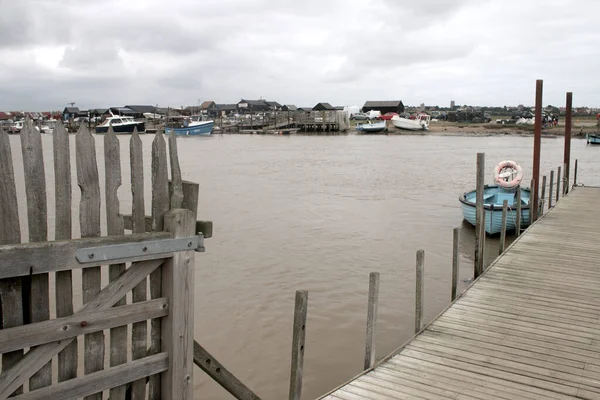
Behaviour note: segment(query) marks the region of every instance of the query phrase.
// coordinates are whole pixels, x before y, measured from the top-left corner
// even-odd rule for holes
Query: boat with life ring
[[[498,234],[501,230],[503,201],[507,200],[508,206],[507,221],[507,232],[516,230],[517,202],[517,190],[523,178],[523,172],[521,167],[516,162],[509,160],[498,163],[494,169],[494,185],[484,185],[484,200],[485,230],[488,235]],[[476,223],[476,189],[459,195],[459,199],[462,208],[463,218],[474,227]],[[530,224],[530,210],[531,188],[521,187],[521,216],[520,225],[521,229],[527,228]]]

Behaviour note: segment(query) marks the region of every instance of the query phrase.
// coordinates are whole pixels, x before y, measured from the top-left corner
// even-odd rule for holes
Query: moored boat
[[[588,133],[587,135],[586,133],[587,144],[593,144],[597,145],[600,144],[600,134],[592,134]]]
[[[139,133],[145,132],[145,123],[136,121],[133,117],[125,116],[113,116],[109,117],[102,123],[95,128],[95,133],[106,133],[111,125],[115,134],[124,133],[132,133],[136,127]]]
[[[356,125],[356,130],[365,133],[376,133],[384,131],[386,128],[386,122],[387,121],[383,120],[382,121],[365,123]]]
[[[429,130],[430,116],[425,114],[417,116],[415,120],[397,116],[392,117],[391,120],[395,127],[399,128],[399,129],[415,131],[422,130]]]
[[[214,121],[210,120],[202,120],[202,116],[192,116],[190,119],[186,118],[183,122],[182,126],[165,127],[165,133],[170,134],[174,131],[175,135],[192,136],[210,136],[213,130],[214,126]]]

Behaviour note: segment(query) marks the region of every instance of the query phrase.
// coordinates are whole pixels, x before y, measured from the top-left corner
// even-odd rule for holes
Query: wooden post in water
[[[548,204],[548,211],[552,206],[553,195],[554,177],[554,172],[555,171],[551,170],[550,175],[549,189]]]
[[[568,169],[568,165],[564,163],[563,168],[564,173],[563,178],[563,186],[562,193],[563,197],[568,193],[569,179]]]
[[[535,118],[534,136],[533,165],[532,178],[537,182],[539,182],[541,135],[542,113],[542,108],[543,80],[536,80]],[[530,195],[532,200],[530,203],[530,212],[532,216],[531,220],[533,221],[537,220],[538,202],[538,194],[536,189]]]
[[[561,181],[562,177],[561,172],[561,166],[559,166],[557,171],[556,182],[557,186],[556,191],[556,203],[559,201],[561,188]]]
[[[376,351],[375,338],[377,314],[378,310],[379,286],[379,282],[380,274],[377,272],[371,272],[369,278],[369,285],[368,306],[367,317],[366,340],[364,366],[365,371],[374,365],[376,358]]]
[[[484,180],[485,158],[485,153],[477,153],[476,197],[476,219],[475,236],[476,234],[474,265],[474,277],[477,278],[483,271],[483,242],[485,233],[484,226],[485,222],[484,215]]]
[[[307,314],[308,291],[296,291],[293,331],[290,384],[289,395],[289,400],[299,400],[301,397],[303,366],[305,338],[305,330]]]
[[[516,206],[516,212],[515,227],[516,237],[519,237],[520,233],[521,225],[521,216],[522,212],[521,197],[521,187],[520,184],[517,188],[516,197],[517,195]]]
[[[424,299],[424,250],[418,250],[416,254],[416,288],[415,311],[415,334],[421,330],[422,326],[422,314]]]
[[[529,225],[530,225],[535,221],[533,218],[532,208],[532,204],[531,197],[529,203],[530,208],[529,219]],[[531,196],[531,191],[536,190],[536,193],[538,190],[535,180],[533,179],[532,178],[530,185],[530,194]]]
[[[578,165],[578,161],[576,158],[575,162],[574,173],[573,186],[575,186],[577,185],[577,181]]]
[[[453,228],[453,255],[452,272],[451,301],[455,301],[457,290],[458,277],[459,265],[459,242],[460,228]]]
[[[570,151],[571,139],[572,117],[572,92],[566,92],[566,105],[565,128],[564,151],[564,171],[568,182],[568,178],[570,175]],[[569,190],[568,184],[564,184],[564,193],[567,194]]]
[[[502,214],[502,222],[501,227],[500,240],[499,255],[500,255],[504,252],[505,248],[506,233],[507,223],[508,201],[504,199],[503,203]]]
[[[546,187],[546,178],[545,174],[542,178],[541,197],[541,206],[540,215],[541,217],[544,213],[544,208],[546,200],[545,201]]]

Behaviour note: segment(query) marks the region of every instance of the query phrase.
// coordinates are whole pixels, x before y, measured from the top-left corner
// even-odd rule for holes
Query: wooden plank
[[[161,329],[163,341],[161,346],[169,355],[169,370],[162,375],[161,380],[162,400],[184,400],[193,398],[193,341],[194,315],[193,311],[194,297],[194,250],[183,252],[179,252],[165,262],[162,268],[162,286],[163,296],[170,298],[173,305],[171,312],[168,316],[162,319]],[[175,237],[190,237],[194,232],[194,215],[190,210],[176,209],[168,211],[165,217],[165,229],[173,233]]]
[[[222,387],[239,400],[260,400],[260,398],[254,393],[230,372],[198,343],[194,340],[194,363],[206,373],[216,382]]]
[[[23,161],[27,206],[29,242],[43,242],[47,240],[47,207],[45,173],[41,134],[34,126],[32,121],[27,117],[24,127],[20,133]],[[25,320],[33,323],[48,320],[50,316],[49,303],[49,274],[36,274],[29,277],[29,310],[26,310]],[[51,362],[44,366],[35,374],[31,378],[29,384],[31,391],[52,384]]]
[[[503,203],[502,214],[502,220],[500,236],[499,255],[500,255],[504,252],[505,248],[506,234],[507,223],[508,201],[504,199]]]
[[[424,297],[424,250],[418,250],[416,254],[416,284],[415,307],[415,323],[414,330],[417,334],[422,328],[423,324],[422,320]]]
[[[176,136],[174,130],[169,136],[169,149],[171,172],[172,188],[171,199],[171,203],[170,205],[171,209],[182,208],[183,198],[182,179],[178,156]]]
[[[151,318],[160,318],[168,315],[168,298],[159,298],[143,302],[107,309],[79,312],[73,315],[7,329],[0,332],[0,351],[5,352],[40,345],[51,342],[74,338],[80,335],[91,333],[119,326],[124,326]]]
[[[96,372],[43,389],[24,394],[15,398],[21,400],[45,400],[50,398],[63,399],[75,399],[84,396],[89,396],[99,391],[105,390],[116,386],[123,385],[133,380],[141,379],[154,374],[158,374],[166,370],[168,363],[168,353],[158,354],[117,366],[104,371]]]
[[[364,368],[366,370],[370,368],[374,365],[376,358],[376,347],[375,343],[376,335],[375,336],[376,328],[379,293],[379,279],[380,277],[378,272],[371,272],[369,276],[369,286],[368,299],[367,316],[366,339],[365,349]]]
[[[558,166],[557,174],[556,179],[557,188],[556,189],[556,203],[558,203],[560,197],[561,191],[561,187],[562,177],[561,173],[562,167],[560,166]]]
[[[196,226],[195,231],[198,233],[202,233],[204,238],[211,238],[213,233],[213,221],[204,221],[196,220]],[[127,214],[122,215],[124,223],[124,228],[128,230],[133,230],[133,222],[132,215]],[[154,218],[151,216],[145,216],[145,228],[146,232],[154,231]],[[185,197],[184,200],[185,203]]]
[[[111,125],[104,137],[105,182],[106,204],[107,230],[108,235],[120,236],[124,234],[123,219],[120,213],[120,202],[118,196],[118,190],[122,183],[122,179],[120,153],[120,144],[118,139],[115,134]],[[127,326],[119,326],[111,329],[109,333],[110,337],[110,366],[113,367],[127,362]],[[109,280],[112,282],[127,269],[125,263],[113,264],[109,266]],[[114,387],[110,389],[110,400],[125,400],[127,387],[122,385]],[[126,304],[126,298],[122,297],[114,306],[122,306]]]
[[[521,233],[522,215],[522,203],[521,190],[521,186],[518,186],[516,190],[516,204],[517,202],[516,209],[515,230],[515,237],[519,237]]]
[[[54,342],[39,346],[28,352],[3,373],[0,377],[0,398],[4,398],[11,394],[44,365],[74,340],[72,339],[68,339],[57,342]],[[136,262],[123,274],[107,286],[93,299],[83,305],[79,312],[83,313],[89,311],[110,309],[115,304],[138,284],[140,280],[147,276],[162,264],[164,259]]]
[[[552,170],[551,172],[550,170],[549,188],[548,205],[548,209],[552,208],[553,193],[554,179],[554,170]]]
[[[71,168],[69,136],[61,121],[57,121],[53,134],[53,146],[55,181],[55,240],[69,240],[72,236],[72,201]],[[56,314],[58,318],[65,317],[73,314],[73,297],[72,274],[71,270],[56,271],[55,281]],[[77,355],[78,351],[76,343],[72,343],[58,354],[58,382],[76,378],[78,360]]]
[[[80,229],[82,238],[96,237],[100,236],[100,190],[94,138],[85,125],[81,125],[76,135],[76,157],[78,184],[81,190],[80,213]],[[84,373],[87,374],[104,369],[104,335],[102,331],[84,336]],[[83,300],[84,304],[95,298],[101,289],[101,267],[96,267],[84,268],[82,272]],[[102,393],[87,396],[85,400],[102,400]]]
[[[151,162],[152,174],[151,178],[152,182],[152,205],[151,228],[145,230],[160,231],[164,230],[164,217],[169,208],[170,202],[168,180],[168,170],[166,148],[166,144],[162,133],[158,131],[152,143],[152,157]],[[161,351],[161,321],[158,319],[153,319],[150,323],[151,328],[150,341],[150,354],[155,354]],[[162,293],[162,269],[158,269],[150,275],[150,297],[154,299],[160,297]],[[160,400],[161,392],[161,381],[160,376],[150,376],[148,392],[149,400]]]
[[[130,151],[132,206],[133,228],[133,233],[145,233],[145,228],[144,181],[143,168],[143,157],[142,142],[136,128],[135,128],[130,140]],[[147,331],[147,320],[132,324],[132,356],[135,361],[147,355],[146,339]],[[131,390],[132,400],[144,400],[146,396],[146,379],[141,379],[132,383]],[[148,280],[144,279],[133,289],[132,296],[133,303],[146,301],[147,297],[146,289]]]
[[[460,252],[459,246],[460,228],[453,228],[453,261],[452,266],[451,289],[451,301],[455,300],[457,293],[458,280],[459,270],[459,256],[460,258],[459,250]]]
[[[0,245],[0,265],[4,266],[0,270],[0,278],[24,276],[49,272],[61,271],[98,266],[106,263],[106,261],[100,260],[82,264],[77,261],[76,254],[79,249],[124,244],[132,244],[171,238],[174,236],[167,232],[157,232],[153,233],[137,234],[121,236],[94,237],[64,241],[29,243],[10,245]],[[172,253],[162,253],[164,254],[147,255],[119,260],[114,262],[137,261],[169,257]]]
[[[299,400],[301,397],[303,370],[303,365],[305,348],[306,322],[307,317],[308,295],[308,291],[296,291],[295,306],[293,328],[292,349],[289,400]]]
[[[476,216],[475,239],[474,271],[474,278],[476,278],[483,273],[483,264],[484,254],[483,256],[484,247],[483,242],[485,234],[484,226],[485,222],[484,217],[484,183],[485,153],[477,153],[476,184]]]
[[[0,221],[0,245],[17,243],[21,241],[18,206],[14,175],[12,154],[8,134],[0,127]],[[22,282],[21,278],[15,278],[10,275],[0,280],[0,304],[1,310],[0,314],[3,329],[23,325],[24,321],[23,298]],[[21,351],[2,354],[2,370],[5,371],[14,365],[20,358],[23,352]],[[10,258],[1,263],[0,271],[10,266],[12,262]],[[18,394],[22,392],[22,388],[16,386],[13,391]]]

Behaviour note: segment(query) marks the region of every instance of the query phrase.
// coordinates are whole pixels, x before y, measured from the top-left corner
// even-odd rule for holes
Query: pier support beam
[[[535,182],[539,182],[540,166],[541,129],[542,117],[542,106],[543,80],[537,80],[536,83],[535,124],[534,137],[533,166],[532,178]],[[532,194],[531,192],[532,200],[530,210],[532,222],[538,219],[538,190],[532,187]]]
[[[484,181],[485,159],[485,153],[477,153],[477,164],[476,187],[476,223],[475,232],[476,238],[474,264],[474,278],[476,278],[483,273],[484,255],[483,255],[485,235],[485,222],[484,199]]]
[[[566,108],[565,127],[564,150],[564,164],[565,168],[564,173],[567,178],[567,183],[570,176],[570,151],[571,139],[572,117],[572,92],[566,92]],[[564,189],[566,195],[569,191],[569,185],[566,183]]]

